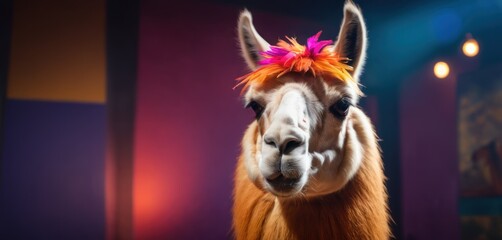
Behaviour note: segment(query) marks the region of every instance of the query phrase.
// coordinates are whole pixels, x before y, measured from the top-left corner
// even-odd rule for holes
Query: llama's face
[[[336,178],[338,174],[329,174],[331,171],[321,171],[322,168],[331,169],[335,173],[343,159],[347,133],[351,119],[351,115],[357,103],[358,96],[352,86],[340,83],[327,84],[324,80],[292,74],[281,78],[274,84],[270,84],[265,87],[250,87],[245,96],[245,105],[256,113],[256,122],[259,133],[255,143],[256,151],[253,157],[249,160],[248,167],[256,169],[252,172],[261,176],[250,176],[259,180],[265,189],[279,196],[290,196],[299,193],[307,195],[319,195],[331,192],[341,187]],[[327,160],[323,155],[328,154],[331,159]]]
[[[256,120],[251,126],[256,132],[256,137],[243,144],[246,168],[249,176],[258,186],[280,197],[309,196],[319,196],[334,192],[342,188],[358,170],[362,159],[361,146],[352,125],[354,116],[363,113],[356,107],[358,99],[356,83],[331,79],[316,78],[308,74],[290,73],[261,85],[251,85],[244,96],[245,106],[255,112]],[[351,3],[345,5],[345,16],[335,50],[351,59],[350,64],[356,69],[352,74],[356,80],[359,76],[364,58],[365,44],[365,27],[359,10]],[[256,52],[266,50],[269,46],[258,34],[253,26],[249,12],[242,12],[239,23],[239,35],[244,57],[251,69],[256,69],[259,58]]]

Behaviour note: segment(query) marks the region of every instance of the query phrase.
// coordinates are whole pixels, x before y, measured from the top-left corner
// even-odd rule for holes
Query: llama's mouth
[[[288,196],[297,192],[298,190],[298,183],[300,182],[301,178],[287,178],[282,175],[279,176],[272,179],[266,179],[266,183],[270,186],[270,191],[271,189],[274,194],[281,196]]]

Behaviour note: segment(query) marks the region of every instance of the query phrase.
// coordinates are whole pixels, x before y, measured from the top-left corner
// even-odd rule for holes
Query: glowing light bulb
[[[437,62],[434,66],[434,73],[436,77],[441,79],[446,78],[449,74],[450,69],[449,68],[448,64],[444,62]]]
[[[464,42],[463,47],[462,45],[462,50],[465,55],[469,57],[473,57],[477,55],[479,51],[479,47],[478,42],[474,39],[471,38]]]

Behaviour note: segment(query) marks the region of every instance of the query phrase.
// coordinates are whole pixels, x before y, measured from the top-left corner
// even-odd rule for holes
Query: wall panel
[[[8,91],[7,96],[13,99],[22,99],[83,102],[103,103],[105,99],[105,6],[104,0],[78,0],[74,1],[54,0],[43,1],[29,0],[14,1],[13,10],[13,19]]]
[[[4,145],[2,174],[0,193],[0,239],[104,239],[104,153],[105,110],[103,105],[8,100],[6,104],[3,140]]]

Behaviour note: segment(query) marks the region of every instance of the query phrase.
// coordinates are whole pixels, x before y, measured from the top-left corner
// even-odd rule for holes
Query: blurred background
[[[236,26],[238,13],[246,7],[253,13],[256,28],[271,44],[286,35],[295,36],[301,41],[323,29],[323,39],[336,39],[342,16],[343,1],[252,0],[174,1],[148,0],[2,0],[0,4],[0,239],[231,239],[232,173],[239,153],[239,144],[246,125],[254,119],[251,113],[243,109],[238,90],[232,90],[236,78],[248,72],[237,47]],[[502,239],[502,47],[502,0],[412,0],[359,0],[369,30],[369,45],[367,63],[362,79],[366,95],[360,105],[372,119],[380,136],[396,239]]]

